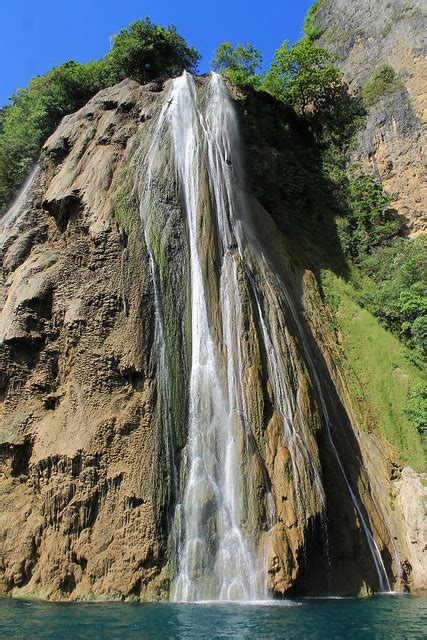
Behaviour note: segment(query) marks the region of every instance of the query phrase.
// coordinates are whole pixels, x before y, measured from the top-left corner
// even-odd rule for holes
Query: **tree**
[[[155,78],[162,77],[177,76],[185,70],[194,71],[200,59],[200,55],[195,48],[188,46],[185,41],[177,32],[175,26],[170,26],[166,28],[155,25],[148,18],[144,20],[140,19],[130,24],[128,28],[122,30],[111,38],[113,45],[106,57],[106,62],[111,82],[118,82],[127,76],[139,82],[144,83]]]
[[[211,65],[213,69],[222,73],[239,86],[251,86],[255,87],[260,84],[261,78],[257,73],[262,63],[262,56],[261,52],[248,43],[243,45],[239,43],[234,49],[230,42],[222,42],[216,50]]]
[[[362,259],[364,255],[371,253],[374,248],[385,244],[399,232],[400,228],[399,222],[391,216],[389,211],[390,197],[384,193],[381,185],[370,175],[362,173],[358,175],[350,172],[348,182],[348,207],[349,211],[344,224],[341,235],[342,244],[347,254],[357,261]]]
[[[43,75],[34,77],[25,89],[18,89],[8,105],[0,110],[0,214],[8,204],[33,165],[44,141],[59,123],[62,117],[77,110],[101,89],[129,77],[141,82],[146,82],[155,77],[177,75],[185,69],[193,70],[200,57],[197,51],[187,45],[182,37],[177,34],[175,27],[162,28],[152,24],[148,18],[133,23],[113,38],[113,45],[108,54],[99,60],[83,64],[71,61],[54,68]]]
[[[331,53],[315,45],[310,38],[304,37],[296,43],[293,47],[289,47],[288,41],[284,41],[280,48],[276,50],[272,64],[266,75],[262,88],[269,92],[277,98],[289,104],[304,114],[308,106],[316,101],[320,102],[323,95],[333,87],[340,84],[341,78],[341,72],[331,63],[336,59]]]

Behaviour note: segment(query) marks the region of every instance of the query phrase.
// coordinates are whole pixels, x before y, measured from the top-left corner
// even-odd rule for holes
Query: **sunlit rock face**
[[[389,482],[394,454],[383,444],[359,433],[328,317],[314,278],[250,192],[245,177],[245,151],[240,142],[239,123],[230,89],[215,74],[199,79],[186,74],[154,92],[129,80],[98,94],[82,110],[66,118],[44,147],[37,171],[31,176],[15,209],[4,219],[2,234],[1,403],[0,582],[3,592],[58,598],[171,598],[177,600],[254,600],[284,595],[319,594],[354,594],[403,588],[410,572],[404,522],[397,507],[393,512]]]
[[[321,46],[332,51],[338,56],[337,65],[343,70],[345,79],[353,90],[361,89],[379,66],[386,64],[393,68],[398,78],[395,89],[378,96],[378,100],[368,108],[366,124],[359,133],[357,147],[353,158],[354,162],[361,162],[366,170],[382,181],[386,192],[392,196],[392,206],[406,225],[408,234],[413,237],[427,230],[425,203],[427,194],[425,189],[423,151],[426,147],[427,100],[426,96],[427,76],[425,65],[427,17],[423,0],[379,2],[375,0],[358,0],[354,2],[343,0],[322,0],[315,16],[315,24],[324,31],[317,43]]]

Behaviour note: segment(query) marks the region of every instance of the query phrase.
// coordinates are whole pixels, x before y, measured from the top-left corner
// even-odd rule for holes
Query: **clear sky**
[[[5,104],[18,87],[24,87],[33,76],[44,73],[50,68],[71,59],[82,62],[101,57],[109,50],[109,35],[116,33],[135,19],[149,17],[153,22],[163,26],[175,24],[179,33],[200,51],[203,57],[199,68],[201,72],[208,71],[213,52],[220,42],[228,40],[235,44],[248,41],[263,52],[265,67],[270,63],[273,52],[285,38],[293,42],[299,38],[303,19],[313,0],[181,0],[0,0],[0,105]]]

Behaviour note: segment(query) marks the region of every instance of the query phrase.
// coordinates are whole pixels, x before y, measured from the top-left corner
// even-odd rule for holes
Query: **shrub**
[[[390,215],[388,206],[391,200],[383,191],[381,184],[376,182],[372,176],[364,173],[358,175],[353,172],[349,174],[348,185],[348,213],[341,231],[342,244],[345,251],[353,260],[359,261],[363,256],[371,253],[375,248],[384,244],[394,237],[400,228],[400,223]]]
[[[402,83],[391,66],[387,64],[383,64],[378,66],[363,87],[361,91],[361,95],[366,107],[371,107],[383,97],[392,93],[399,89],[403,86]]]
[[[360,265],[363,272],[371,278],[371,284],[362,290],[359,295],[359,301],[372,311],[385,327],[393,331],[411,347],[417,349],[422,355],[426,355],[427,349],[427,321],[426,317],[427,304],[426,289],[424,283],[424,268],[426,241],[425,237],[420,237],[412,240],[395,239],[390,246],[380,247],[374,252],[361,260]]]
[[[422,383],[418,383],[411,388],[408,393],[407,402],[405,412],[412,423],[417,429],[421,435],[425,437],[427,433],[427,384]]]

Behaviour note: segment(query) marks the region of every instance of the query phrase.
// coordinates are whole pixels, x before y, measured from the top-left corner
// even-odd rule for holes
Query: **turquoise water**
[[[288,601],[278,604],[188,604],[154,603],[150,604],[106,603],[101,604],[47,603],[30,601],[0,600],[0,638],[21,639],[92,639],[96,638],[125,640],[129,638],[150,639],[159,638],[196,639],[243,638],[276,640],[283,638],[335,639],[344,638],[419,639],[427,636],[427,599],[408,596],[379,596],[365,599],[340,599]]]

